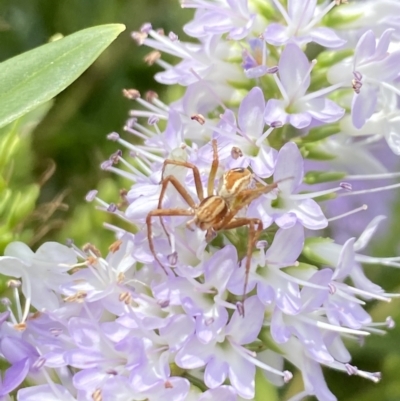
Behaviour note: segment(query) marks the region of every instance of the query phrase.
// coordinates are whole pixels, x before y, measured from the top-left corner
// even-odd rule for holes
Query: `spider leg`
[[[213,159],[209,176],[207,188],[208,196],[212,196],[214,193],[214,185],[215,179],[219,164],[218,151],[217,146],[217,142],[214,138],[212,141],[213,157]]]
[[[152,217],[173,216],[193,216],[194,212],[190,210],[184,209],[176,208],[174,209],[156,209],[148,213],[146,220],[148,241],[150,250],[155,259],[167,275],[169,275],[165,267],[159,259],[156,253],[152,236]]]
[[[195,203],[189,193],[175,176],[170,175],[162,180],[162,185],[157,209],[162,210],[162,202],[166,192],[169,183],[171,183],[177,191],[185,201],[193,210],[197,207]],[[162,227],[168,239],[170,246],[171,244],[170,235],[167,230],[161,215],[160,214],[159,219]],[[170,164],[175,164],[174,162]]]
[[[246,298],[246,295],[249,277],[251,265],[251,261],[253,250],[260,235],[263,229],[263,225],[261,220],[257,218],[234,218],[227,224],[221,229],[231,229],[238,228],[243,226],[248,225],[249,229],[247,249],[246,259],[245,274],[245,279],[243,288],[242,301],[243,306]]]
[[[204,198],[203,186],[202,185],[200,175],[198,168],[194,165],[188,162],[184,162],[175,160],[168,159],[164,161],[164,162],[162,170],[162,177],[164,177],[165,169],[167,165],[172,165],[185,167],[192,170],[196,189],[197,195],[200,201],[201,202]]]

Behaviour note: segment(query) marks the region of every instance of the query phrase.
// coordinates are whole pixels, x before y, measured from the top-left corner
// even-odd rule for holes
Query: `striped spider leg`
[[[206,232],[206,240],[210,241],[218,231],[237,228],[245,226],[249,227],[245,276],[243,292],[243,302],[247,290],[248,278],[250,270],[252,252],[263,228],[261,220],[256,218],[236,217],[237,213],[263,194],[267,193],[277,187],[277,183],[266,185],[257,184],[256,188],[249,188],[253,175],[248,168],[236,168],[228,170],[222,177],[219,187],[214,195],[214,183],[219,163],[217,147],[217,140],[212,140],[213,159],[207,186],[207,197],[205,197],[198,168],[193,164],[169,159],[164,162],[163,173],[167,165],[173,165],[186,167],[192,170],[199,202],[198,206],[184,186],[175,176],[171,175],[162,178],[161,184],[162,186],[157,209],[149,212],[146,219],[149,247],[155,259],[166,273],[166,268],[159,259],[155,250],[152,234],[152,217],[159,217],[163,228],[169,240],[169,235],[162,221],[163,216],[189,216],[193,217],[185,224],[190,230],[193,225]],[[189,207],[188,209],[180,208],[172,208],[166,209],[162,207],[162,202],[169,184],[173,185]]]

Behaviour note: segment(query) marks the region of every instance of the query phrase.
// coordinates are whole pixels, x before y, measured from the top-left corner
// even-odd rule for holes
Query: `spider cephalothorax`
[[[157,256],[152,237],[152,217],[159,217],[163,228],[169,239],[169,235],[162,220],[162,216],[189,216],[193,217],[185,224],[191,230],[194,226],[206,232],[206,240],[210,241],[218,231],[232,229],[248,225],[249,229],[246,265],[246,276],[244,284],[243,297],[246,293],[252,253],[254,247],[263,228],[261,220],[257,218],[237,217],[238,212],[260,196],[269,192],[277,187],[277,183],[266,185],[258,184],[254,187],[249,188],[254,176],[248,168],[233,168],[223,174],[216,195],[214,191],[214,183],[219,163],[216,139],[212,143],[213,151],[213,159],[207,186],[207,197],[204,197],[204,192],[198,168],[191,163],[167,159],[164,163],[163,174],[167,165],[173,165],[186,167],[192,170],[197,194],[200,204],[196,203],[183,185],[175,176],[171,175],[162,178],[161,184],[162,186],[157,209],[149,212],[146,221],[147,226],[149,247],[155,259],[166,272],[166,269]],[[170,182],[188,205],[189,209],[179,208],[173,208],[163,209],[162,203],[167,187]]]

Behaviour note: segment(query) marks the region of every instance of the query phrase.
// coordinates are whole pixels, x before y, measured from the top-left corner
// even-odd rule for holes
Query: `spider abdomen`
[[[224,198],[216,195],[213,195],[206,198],[201,202],[196,211],[196,215],[195,224],[202,230],[206,230],[220,223],[229,211],[228,205]]]

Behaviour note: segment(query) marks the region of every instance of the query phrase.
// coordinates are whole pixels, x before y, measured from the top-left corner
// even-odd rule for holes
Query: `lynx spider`
[[[242,299],[244,303],[248,282],[252,252],[263,228],[262,222],[259,218],[236,217],[238,212],[260,196],[269,192],[278,186],[276,182],[268,185],[257,184],[255,188],[249,188],[253,175],[248,168],[232,168],[223,174],[220,186],[214,195],[214,185],[219,163],[217,145],[217,140],[212,140],[213,158],[207,186],[207,197],[204,197],[204,192],[198,168],[189,162],[178,161],[168,159],[164,161],[162,172],[161,190],[157,209],[150,211],[146,219],[149,247],[155,259],[167,274],[166,269],[158,257],[156,253],[152,236],[152,218],[159,217],[162,226],[169,240],[170,236],[163,223],[162,216],[193,216],[185,225],[190,229],[192,224],[206,232],[206,240],[210,241],[218,231],[238,228],[244,226],[249,227],[245,272],[245,279]],[[200,204],[196,203],[180,181],[173,175],[164,176],[164,172],[167,165],[181,166],[192,170],[197,194]],[[188,209],[180,208],[173,208],[163,209],[162,204],[169,183],[175,188],[189,207]]]

